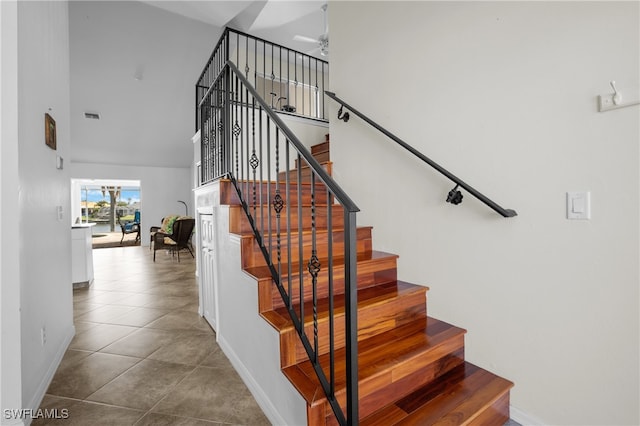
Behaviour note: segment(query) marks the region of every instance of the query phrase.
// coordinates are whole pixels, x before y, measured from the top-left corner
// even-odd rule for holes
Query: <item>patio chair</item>
[[[138,242],[140,239],[140,212],[135,210],[134,216],[134,220],[129,222],[122,222],[120,218],[118,218],[118,222],[121,228],[122,232],[122,237],[120,243],[121,245],[126,234],[136,233],[135,241]]]
[[[190,244],[191,235],[192,235],[195,224],[195,219],[188,217],[180,217],[173,222],[172,234],[163,233],[159,229],[153,237],[154,263],[156,259],[156,251],[164,249],[170,251],[173,256],[177,253],[178,258],[178,262],[180,262],[180,250],[187,249],[193,258],[194,256]]]

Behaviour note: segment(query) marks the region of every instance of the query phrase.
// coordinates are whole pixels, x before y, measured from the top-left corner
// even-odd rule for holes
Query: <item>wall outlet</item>
[[[41,342],[42,346],[45,346],[46,344],[47,339],[46,332],[46,327],[44,326],[42,326],[41,331]]]

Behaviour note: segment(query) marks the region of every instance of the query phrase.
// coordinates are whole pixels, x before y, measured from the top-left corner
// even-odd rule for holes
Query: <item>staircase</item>
[[[465,330],[428,316],[426,310],[426,287],[397,280],[397,255],[373,250],[372,227],[358,227],[357,232],[357,254],[359,381],[359,413],[361,425],[502,425],[509,419],[509,394],[512,383],[465,361],[464,354],[464,340]],[[241,236],[241,261],[244,271],[256,280],[260,315],[280,334],[280,357],[282,371],[307,402],[307,424],[312,425],[333,425],[337,422],[277,288],[273,285],[272,276],[250,226],[231,181],[220,180],[221,201],[230,206],[230,231]],[[280,173],[277,178],[283,183],[288,173],[290,183],[300,179],[301,190],[282,193],[285,200],[302,204],[304,213],[300,230],[296,210],[290,221],[291,238],[282,241],[294,253],[303,252],[306,260],[311,256],[312,237],[309,210],[314,208],[315,235],[317,255],[323,267],[329,262],[327,250],[329,237],[333,238],[333,297],[335,349],[335,395],[343,410],[345,405],[344,299],[340,293],[344,279],[344,260],[342,256],[342,216],[336,204],[331,229],[327,220],[327,197],[316,196],[312,206],[308,167],[298,171],[295,163],[296,169]],[[293,288],[298,288],[302,273],[304,284],[303,301],[295,291],[291,295],[295,309],[298,313],[303,304],[305,329],[309,337],[314,335],[311,281],[306,267],[286,258],[287,249],[283,251],[280,274],[283,282],[293,282]],[[329,305],[329,278],[325,268],[321,268],[317,278],[317,317],[319,362],[329,375],[328,309]],[[331,165],[328,140],[313,147],[311,153],[330,175]],[[256,210],[256,221],[269,221],[272,235],[264,235],[263,239],[276,238],[276,222],[285,220],[267,214],[271,206],[267,204]],[[276,185],[263,182],[263,186]]]

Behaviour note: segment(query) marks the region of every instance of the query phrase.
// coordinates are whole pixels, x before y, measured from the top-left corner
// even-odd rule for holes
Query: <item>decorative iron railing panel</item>
[[[294,115],[317,120],[327,121],[325,99],[322,93],[329,88],[329,67],[327,62],[311,56],[236,30],[226,28],[196,84],[196,107],[200,103],[227,61],[232,61],[258,93],[272,109],[284,114]],[[200,127],[200,117],[196,115],[196,132]]]
[[[203,184],[224,176],[232,181],[265,262],[254,265],[267,267],[300,338],[301,342],[340,424],[356,425],[358,421],[357,338],[356,217],[357,207],[285,124],[269,102],[247,77],[250,73],[238,68],[232,61],[228,61],[215,78],[206,71],[203,82],[212,84],[203,92],[199,105],[201,136],[201,167]],[[347,405],[342,407],[336,398],[336,382],[346,382]],[[345,352],[346,377],[336,377],[336,355]],[[335,302],[345,307],[344,324],[337,324],[333,315]],[[319,301],[322,297],[327,299],[326,323],[320,324]],[[334,256],[344,260],[344,267],[334,265]]]

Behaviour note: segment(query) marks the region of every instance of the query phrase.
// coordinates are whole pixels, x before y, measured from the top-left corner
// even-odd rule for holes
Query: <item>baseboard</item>
[[[527,413],[512,405],[510,405],[510,418],[523,426],[543,426],[545,423],[531,415]]]
[[[36,412],[40,406],[47,390],[62,360],[67,349],[75,335],[75,326],[72,325],[68,331],[67,335],[58,349],[44,376],[42,378],[33,396],[25,408],[30,409]],[[27,426],[31,424],[32,418],[25,418],[23,423]]]
[[[266,393],[254,379],[248,370],[233,350],[229,344],[225,341],[224,337],[218,334],[217,339],[218,344],[242,379],[245,384],[266,416],[273,425],[283,425],[287,423],[282,417],[276,408],[271,402]]]

